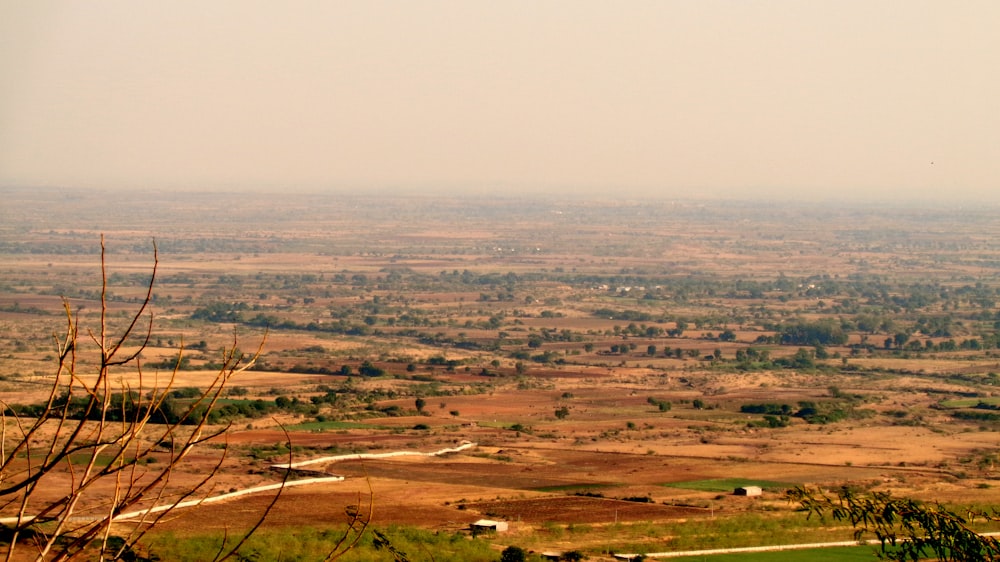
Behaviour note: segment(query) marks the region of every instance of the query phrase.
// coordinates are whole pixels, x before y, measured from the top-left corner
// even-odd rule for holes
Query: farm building
[[[491,532],[506,532],[509,527],[508,523],[503,521],[497,521],[482,519],[474,522],[469,526],[474,534],[487,531]]]
[[[762,496],[762,488],[758,486],[745,486],[743,487],[738,487],[733,491],[734,495],[741,496]]]

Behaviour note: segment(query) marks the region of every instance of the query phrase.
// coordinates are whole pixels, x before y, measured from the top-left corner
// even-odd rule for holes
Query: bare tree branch
[[[144,297],[123,328],[115,332],[109,324],[107,261],[106,247],[102,236],[100,314],[96,330],[86,332],[100,355],[96,371],[88,375],[78,360],[81,315],[73,311],[67,299],[63,303],[66,320],[65,333],[54,337],[58,360],[45,401],[22,413],[4,402],[0,431],[0,508],[13,507],[14,517],[0,517],[0,528],[8,540],[5,559],[23,558],[27,548],[37,560],[68,560],[82,554],[103,559],[119,559],[129,553],[138,540],[170,514],[180,501],[201,500],[226,461],[225,448],[212,469],[197,482],[176,487],[170,479],[191,450],[200,444],[223,435],[229,426],[211,426],[212,413],[231,379],[250,368],[262,352],[266,334],[253,354],[246,356],[237,352],[235,333],[232,348],[223,351],[223,364],[206,387],[177,415],[163,415],[180,365],[176,366],[162,386],[155,382],[148,388],[140,357],[151,341],[153,321],[151,306],[160,256],[154,242],[152,271]],[[112,527],[127,510],[165,500],[172,502],[155,510],[147,508],[119,543]],[[131,364],[139,380],[135,385],[112,383],[112,368]],[[144,461],[150,458],[157,444],[170,442],[166,460],[153,467]],[[65,488],[65,494],[53,499],[38,492]],[[247,535],[257,531],[269,508]],[[136,349],[124,353],[135,342]],[[149,318],[141,333],[138,328]]]

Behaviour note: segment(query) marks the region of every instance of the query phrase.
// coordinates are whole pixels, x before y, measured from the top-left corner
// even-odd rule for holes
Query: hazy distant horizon
[[[117,0],[91,4],[54,0],[0,6],[0,186],[135,190],[453,194],[538,194],[573,197],[686,198],[760,200],[1000,203],[1000,52],[1000,3],[979,0],[954,4],[931,2],[722,2],[642,1],[614,4],[594,0],[502,3],[433,1],[419,3],[302,1],[280,6],[261,1],[139,3]]]
[[[282,188],[234,186],[136,187],[28,186],[0,185],[0,194],[18,190],[37,194],[41,200],[53,205],[61,202],[58,196],[74,194],[116,196],[133,202],[163,198],[182,198],[193,195],[213,198],[240,195],[246,196],[248,202],[259,200],[293,203],[302,199],[310,200],[343,197],[349,200],[366,200],[389,198],[423,200],[448,199],[454,201],[482,202],[518,200],[554,203],[561,201],[586,204],[611,203],[629,206],[650,203],[656,206],[675,204],[691,206],[716,204],[778,209],[782,207],[820,210],[826,208],[851,209],[873,211],[899,209],[952,212],[965,209],[988,213],[1000,210],[1000,200],[985,198],[902,198],[873,196],[861,197],[840,196],[822,197],[796,197],[785,194],[749,193],[735,192],[731,194],[693,193],[678,195],[662,193],[630,192],[626,190],[592,192],[549,190],[450,190],[446,188],[417,188],[370,186],[366,189],[335,187],[309,189],[290,187]]]

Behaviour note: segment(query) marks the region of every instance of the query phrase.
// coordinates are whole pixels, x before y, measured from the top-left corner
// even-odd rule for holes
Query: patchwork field
[[[213,473],[202,497],[280,481],[284,473],[271,465],[350,453],[431,452],[471,441],[476,447],[456,454],[320,462],[290,477],[343,476],[345,481],[287,488],[266,517],[265,530],[346,525],[345,506],[370,503],[372,527],[413,526],[436,532],[462,533],[477,519],[503,519],[512,530],[476,540],[608,557],[610,552],[690,549],[728,535],[734,545],[776,540],[847,540],[852,531],[803,522],[799,536],[726,530],[724,521],[799,521],[782,490],[794,486],[875,490],[954,505],[998,506],[1000,274],[1000,215],[985,210],[824,208],[728,202],[485,200],[326,198],[318,196],[224,198],[198,193],[182,201],[80,196],[69,205],[53,205],[57,192],[6,192],[0,231],[0,383],[8,449],[19,434],[14,420],[48,397],[58,360],[55,344],[67,324],[66,306],[82,328],[76,358],[79,381],[95,380],[101,303],[100,235],[106,240],[106,327],[121,331],[141,304],[152,273],[154,239],[158,255],[145,343],[132,339],[123,350],[139,357],[110,371],[114,390],[169,393],[173,404],[185,405],[212,381],[227,350],[257,361],[227,382],[210,424],[220,435],[194,448],[171,475],[167,494],[141,504],[163,503]],[[187,537],[250,528],[275,496],[268,492],[176,511],[148,536]],[[731,488],[752,481],[764,486],[762,497],[736,497]],[[96,508],[114,491],[112,486],[87,497],[81,509]],[[146,467],[170,461],[170,448],[160,447]],[[37,491],[41,500],[65,493],[57,486]],[[26,456],[10,459],[9,467],[26,466]],[[70,479],[72,464],[55,471]]]

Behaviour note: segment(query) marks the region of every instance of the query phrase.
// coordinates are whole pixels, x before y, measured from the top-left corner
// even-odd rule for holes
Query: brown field
[[[229,201],[196,194],[197,201],[160,202],[155,211],[139,196],[109,203],[86,195],[49,213],[32,212],[47,195],[13,191],[0,239],[0,394],[5,404],[27,404],[43,399],[54,368],[52,334],[64,329],[63,297],[84,325],[95,326],[100,285],[99,234],[108,243],[109,326],[115,328],[136,307],[151,269],[151,240],[160,246],[152,334],[141,361],[152,366],[187,354],[191,367],[173,375],[172,389],[202,386],[214,373],[211,365],[227,346],[252,351],[264,341],[258,369],[238,375],[232,400],[297,399],[296,406],[256,418],[228,418],[227,455],[211,494],[281,480],[271,463],[288,461],[287,441],[294,461],[350,452],[433,451],[471,440],[478,448],[454,455],[314,464],[309,470],[346,477],[345,482],[287,489],[268,518],[268,526],[318,526],[343,520],[343,506],[372,495],[373,521],[455,531],[484,516],[511,520],[520,534],[541,526],[677,520],[790,507],[775,490],[755,500],[663,484],[737,478],[830,488],[849,485],[958,504],[1000,505],[998,418],[955,415],[990,414],[999,372],[1000,222],[998,214],[902,208],[888,218],[876,210],[772,206],[732,203],[402,199],[393,202],[301,196],[279,203],[260,197]],[[183,534],[247,527],[272,497],[263,494],[177,512],[161,528]],[[791,322],[834,322],[844,338],[816,345],[776,341]],[[171,484],[181,489],[209,470],[223,452],[222,438],[189,457]],[[774,427],[742,405],[787,404],[790,414]],[[172,368],[143,366],[141,386],[164,388]],[[138,388],[138,365],[116,369],[114,380]],[[768,352],[761,362],[739,359],[748,349]],[[809,419],[804,402],[836,419]],[[358,376],[365,362],[382,371],[376,376]],[[82,350],[81,366],[93,365],[93,355]],[[906,346],[885,342],[904,332]],[[791,363],[801,349],[807,363]],[[335,390],[340,402],[323,402]]]

